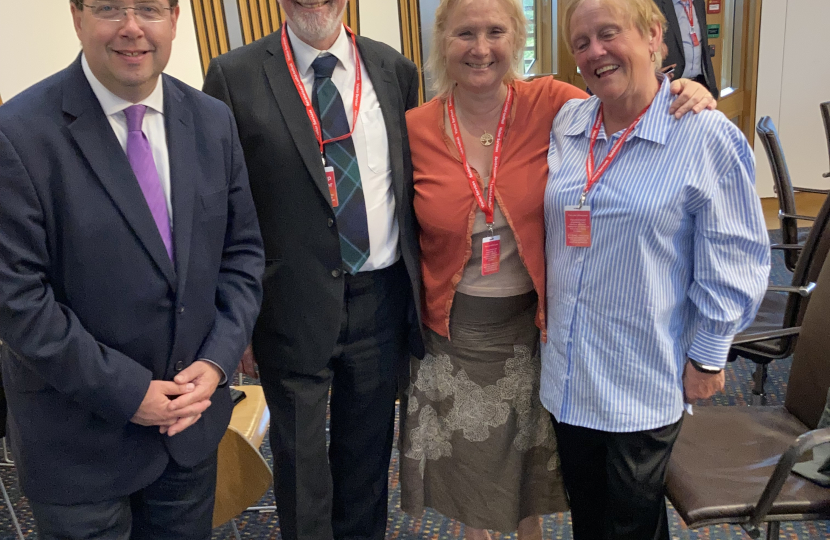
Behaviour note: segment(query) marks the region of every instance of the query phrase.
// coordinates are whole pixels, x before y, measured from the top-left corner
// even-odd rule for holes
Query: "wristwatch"
[[[718,368],[704,365],[690,358],[689,357],[689,361],[696,370],[702,373],[709,374],[717,374],[721,372],[723,368]]]

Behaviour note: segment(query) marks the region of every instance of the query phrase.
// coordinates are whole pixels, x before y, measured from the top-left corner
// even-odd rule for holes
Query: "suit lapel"
[[[389,143],[389,149],[393,188],[396,202],[396,208],[400,208],[403,203],[404,183],[402,141],[401,137],[402,129],[400,122],[400,112],[403,107],[402,101],[398,99],[400,91],[393,74],[384,68],[383,61],[377,57],[370,43],[358,36],[357,43],[360,55],[376,93],[383,116]]]
[[[673,0],[662,0],[663,6],[663,13],[665,14],[669,28],[670,33],[674,36],[674,45],[679,52],[679,62],[682,62],[685,66],[684,55],[684,51],[679,23],[674,5]],[[675,78],[679,78],[684,74],[682,69],[675,73]],[[666,43],[667,47],[671,47],[671,44]],[[680,64],[678,68],[682,67]]]
[[[167,77],[163,77],[164,89],[164,112],[168,151],[170,158],[170,176],[172,195],[174,255],[178,277],[178,289],[177,293],[180,298],[184,295],[185,278],[188,268],[196,200],[195,195],[194,175],[195,169],[193,165],[198,162],[198,152],[192,124],[192,113],[182,102],[184,95]]]
[[[326,201],[331,202],[318,142],[305,111],[305,107],[292,80],[280,42],[282,29],[271,34],[269,38],[270,42],[267,49],[271,56],[264,61],[264,68],[271,90],[285,120],[290,133],[309,173]]]
[[[124,152],[83,72],[79,58],[73,66],[71,76],[67,79],[63,91],[63,111],[75,119],[68,124],[68,129],[95,174],[124,218],[172,288],[176,288],[174,269],[145,199]]]

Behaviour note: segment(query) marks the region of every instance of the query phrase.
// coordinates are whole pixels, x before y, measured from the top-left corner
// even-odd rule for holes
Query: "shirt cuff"
[[[217,364],[217,363],[205,358],[200,358],[199,360],[207,362],[217,367],[222,374],[222,378],[217,387],[224,386],[228,380],[227,375],[222,367]]]
[[[698,330],[687,354],[687,356],[705,366],[724,369],[734,335],[724,336],[718,335],[702,330]]]

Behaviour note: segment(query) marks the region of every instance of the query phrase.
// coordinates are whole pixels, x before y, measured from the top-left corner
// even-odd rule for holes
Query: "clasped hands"
[[[198,360],[176,375],[173,381],[152,380],[139,408],[131,420],[133,423],[144,426],[158,426],[160,433],[172,436],[180,433],[197,422],[211,403],[210,399],[215,391],[223,375],[217,365],[203,360]]]

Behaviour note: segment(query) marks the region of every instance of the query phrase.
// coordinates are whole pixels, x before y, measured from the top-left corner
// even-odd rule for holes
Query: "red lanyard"
[[[447,105],[450,122],[455,142],[461,158],[472,191],[480,208],[484,212],[487,224],[492,225],[494,221],[495,197],[496,180],[501,156],[507,121],[512,105],[514,94],[514,89],[508,85],[508,92],[503,107],[496,134],[493,155],[493,159],[487,201],[485,202],[481,189],[466,158],[466,154],[455,109],[454,95],[450,94]]]
[[[684,10],[686,13],[691,29],[691,33],[693,34],[695,33],[694,16],[693,8],[691,0],[683,0],[682,2]]]
[[[594,168],[594,149],[603,120],[603,105],[601,104],[595,121],[592,129],[588,156],[586,162],[586,166],[587,184],[581,196],[578,208],[582,207],[588,194],[591,189],[609,167],[620,151],[623,145],[631,133],[648,110],[651,104],[647,105],[634,121],[623,133],[615,143],[597,169]]]
[[[310,121],[320,148],[321,155],[323,154],[325,144],[346,139],[352,136],[357,122],[362,94],[362,79],[360,59],[357,48],[355,35],[348,26],[343,25],[351,35],[356,66],[353,103],[353,119],[351,132],[333,139],[323,140],[320,123],[304,85],[301,79],[290,47],[286,23],[283,23],[281,39],[282,47],[293,82],[305,106],[307,115]]]

